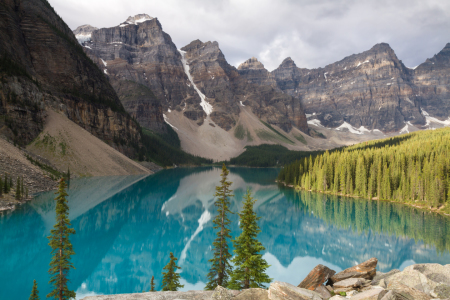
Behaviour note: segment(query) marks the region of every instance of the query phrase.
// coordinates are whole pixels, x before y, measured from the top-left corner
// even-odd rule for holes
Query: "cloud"
[[[97,27],[112,27],[124,21],[128,16],[140,13],[146,13],[159,19],[165,32],[169,34],[179,49],[197,38],[203,41],[218,41],[229,63],[236,66],[254,55],[270,70],[276,68],[284,58],[290,56],[296,63],[298,67],[317,68],[332,63],[352,54],[367,50],[380,41],[389,43],[399,58],[409,67],[417,65],[441,50],[450,39],[450,1],[440,0],[369,0],[365,1],[349,0],[223,0],[163,0],[49,0],[56,10],[72,29],[83,24],[90,24]]]

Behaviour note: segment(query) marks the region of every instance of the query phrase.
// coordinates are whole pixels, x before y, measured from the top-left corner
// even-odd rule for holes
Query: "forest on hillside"
[[[367,142],[339,149],[332,152],[327,151],[322,154],[306,157],[284,166],[278,175],[278,181],[301,189],[322,192],[328,192],[341,195],[356,196],[372,199],[393,200],[404,202],[422,202],[431,207],[441,207],[450,197],[450,127],[441,129],[422,131],[385,139]]]

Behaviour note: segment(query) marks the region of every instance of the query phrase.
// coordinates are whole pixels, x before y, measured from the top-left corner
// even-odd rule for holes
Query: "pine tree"
[[[213,258],[208,261],[212,263],[211,268],[207,276],[209,280],[205,288],[207,290],[214,290],[218,285],[226,288],[228,284],[228,280],[232,269],[229,261],[231,258],[231,254],[229,251],[228,240],[231,239],[229,226],[230,222],[228,217],[228,213],[232,213],[229,209],[229,203],[230,205],[229,197],[234,196],[230,187],[232,183],[226,180],[229,172],[223,163],[221,177],[221,185],[216,187],[216,192],[214,196],[219,198],[215,203],[218,213],[213,221],[214,229],[221,229],[217,232],[217,236],[213,244],[214,247],[213,252]]]
[[[39,295],[38,296],[39,292],[37,287],[37,283],[36,280],[34,280],[31,294],[29,298],[29,300],[40,300]]]
[[[162,291],[177,291],[178,288],[183,288],[184,286],[179,283],[180,276],[177,272],[176,274],[177,269],[182,269],[176,265],[177,258],[175,257],[174,256],[172,252],[170,252],[170,260],[168,264],[162,269],[167,270],[167,272],[163,272],[162,289]]]
[[[17,179],[16,189],[16,193],[15,198],[16,200],[20,200],[21,198],[20,180],[19,176]]]
[[[260,217],[257,217],[253,209],[254,204],[257,200],[252,198],[250,190],[248,188],[245,198],[242,211],[239,215],[240,219],[240,223],[239,227],[243,230],[240,236],[233,240],[234,250],[235,255],[232,261],[234,263],[235,267],[231,275],[231,279],[228,288],[238,290],[252,288],[265,288],[264,283],[270,283],[272,279],[265,273],[269,266],[262,256],[261,252],[265,250],[261,243],[257,240],[257,236],[261,231],[257,223]]]
[[[4,180],[4,193],[7,194],[8,194],[9,190],[8,185],[8,180],[7,173],[5,173]]]
[[[150,291],[153,292],[155,292],[155,288],[154,277],[152,274],[151,283],[151,287]]]
[[[2,197],[3,193],[3,182],[0,176],[0,197]]]
[[[50,263],[49,273],[51,276],[49,283],[53,285],[53,291],[47,295],[48,299],[52,297],[60,300],[74,298],[76,297],[76,293],[69,290],[67,284],[69,281],[67,277],[70,269],[74,269],[74,267],[70,260],[75,253],[69,238],[70,234],[75,234],[75,230],[70,228],[71,224],[68,217],[69,213],[69,209],[66,197],[67,196],[66,189],[67,186],[63,178],[60,178],[56,201],[56,223],[51,231],[51,235],[47,238],[50,240],[49,244],[52,249],[52,259]]]

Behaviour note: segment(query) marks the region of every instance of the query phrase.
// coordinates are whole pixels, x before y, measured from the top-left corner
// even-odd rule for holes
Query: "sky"
[[[197,38],[203,42],[217,41],[228,62],[236,67],[249,58],[256,57],[270,71],[278,67],[285,58],[291,57],[299,68],[318,68],[340,60],[347,56],[369,50],[373,45],[383,42],[390,44],[397,56],[408,67],[417,66],[440,51],[450,40],[450,0],[444,0],[201,0],[48,0],[72,30],[80,25],[89,24],[99,28],[116,26],[131,16],[141,13],[146,13],[152,17],[157,17],[166,33],[170,35],[177,48],[181,48]]]

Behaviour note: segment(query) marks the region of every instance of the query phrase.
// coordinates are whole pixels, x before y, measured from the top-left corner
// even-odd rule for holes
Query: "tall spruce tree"
[[[3,193],[3,181],[0,176],[0,197],[2,197]]]
[[[49,244],[52,249],[51,253],[52,257],[50,264],[49,273],[51,277],[49,283],[53,285],[53,290],[46,296],[49,298],[59,299],[60,300],[74,298],[76,297],[76,293],[68,289],[68,271],[75,268],[70,260],[75,253],[69,238],[70,234],[75,234],[75,230],[70,228],[71,224],[68,217],[69,213],[68,203],[66,199],[67,194],[66,189],[67,185],[62,177],[59,182],[59,187],[57,192],[56,203],[56,223],[51,231],[51,235],[47,238],[50,240]]]
[[[152,274],[151,283],[151,287],[150,291],[153,292],[155,292],[155,288],[154,277]]]
[[[229,262],[232,256],[229,250],[228,240],[231,239],[229,226],[230,221],[227,215],[232,213],[229,209],[230,202],[229,198],[234,196],[230,187],[232,182],[227,181],[228,171],[225,164],[223,164],[222,169],[220,185],[216,187],[216,193],[213,195],[218,198],[215,204],[218,213],[213,221],[214,229],[218,229],[217,236],[213,243],[213,258],[209,260],[212,265],[207,276],[209,280],[204,290],[214,290],[219,285],[226,288],[228,284],[229,277],[232,270],[231,266]]]
[[[261,252],[265,250],[264,246],[257,240],[257,236],[261,231],[257,223],[259,219],[253,209],[254,204],[257,200],[252,198],[249,188],[244,198],[243,210],[239,213],[240,221],[239,227],[243,230],[240,236],[233,240],[234,250],[235,255],[232,261],[235,267],[231,275],[231,279],[228,285],[228,288],[238,290],[252,288],[265,288],[265,283],[269,283],[273,280],[266,274],[266,271],[269,266],[265,259],[262,258]]]
[[[39,292],[37,287],[37,283],[35,279],[33,282],[33,284],[32,291],[30,296],[29,299],[30,300],[40,300],[39,296]]]
[[[167,272],[163,272],[162,289],[162,291],[177,291],[178,288],[183,288],[184,286],[179,283],[180,276],[176,271],[181,268],[180,267],[176,265],[177,258],[174,256],[172,252],[170,252],[170,260],[168,264],[162,269],[167,270]]]

